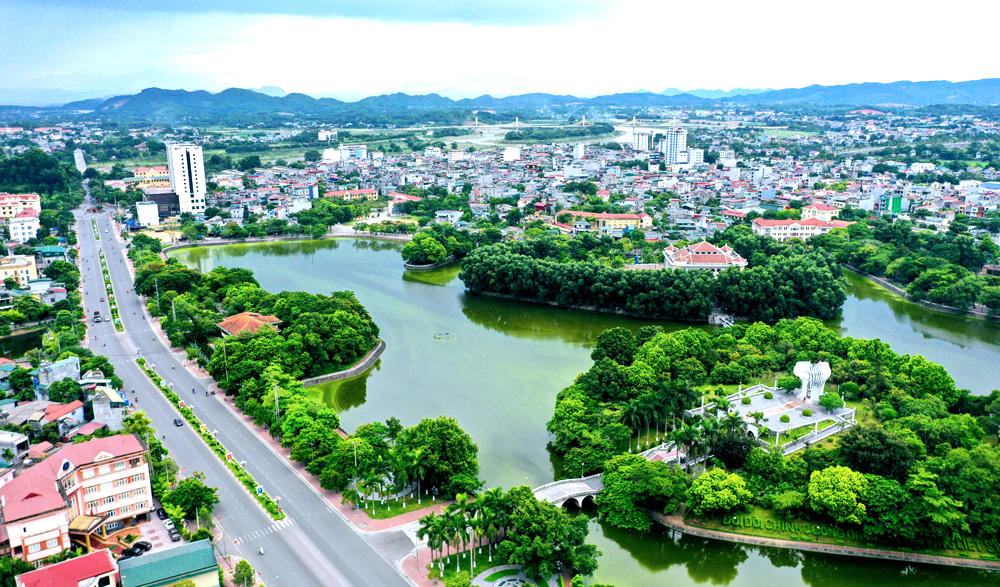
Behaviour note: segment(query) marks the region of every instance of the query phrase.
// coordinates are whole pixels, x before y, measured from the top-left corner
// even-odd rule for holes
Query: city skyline
[[[914,39],[948,36],[950,55],[984,55],[990,48],[986,37],[956,34],[966,11],[956,9],[930,18],[919,12],[849,1],[835,14],[814,15],[781,0],[764,7],[722,2],[711,18],[694,5],[662,6],[640,0],[532,3],[514,0],[470,7],[462,2],[442,2],[428,8],[417,2],[282,3],[278,8],[262,2],[218,2],[195,8],[170,6],[156,11],[127,0],[104,0],[89,4],[60,0],[41,7],[15,0],[0,10],[12,33],[0,42],[0,64],[7,76],[0,103],[46,104],[135,92],[147,87],[217,91],[230,87],[276,86],[286,91],[351,100],[389,92],[432,93],[459,98],[490,94],[498,97],[538,91],[584,97],[640,90],[682,89],[785,88],[846,83],[938,80],[960,81],[997,76],[993,66],[976,59],[950,59],[929,43],[914,43]],[[880,22],[892,24],[859,35],[858,30]]]

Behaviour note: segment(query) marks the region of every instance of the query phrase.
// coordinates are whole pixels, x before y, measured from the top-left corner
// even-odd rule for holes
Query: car
[[[101,316],[99,315],[95,315],[94,318],[94,323],[100,323],[102,320]]]
[[[164,508],[160,508],[155,511],[157,515],[160,520],[164,520],[168,518],[168,516]]]
[[[169,530],[176,531],[176,528],[174,523],[172,519],[167,518],[163,522],[164,527],[168,529]]]
[[[139,549],[144,552],[148,552],[153,547],[151,543],[147,541],[138,541],[133,544],[133,548]]]
[[[123,552],[123,556],[136,557],[142,555],[145,551],[134,546],[127,549]]]
[[[125,554],[121,554],[117,559],[119,562],[122,561],[128,560],[136,557],[133,555]]]
[[[181,540],[181,534],[175,529],[169,533],[170,538],[172,542],[176,542]]]
[[[173,421],[174,425],[178,427],[183,426],[183,420],[179,419],[180,418],[175,418]]]
[[[101,302],[105,302],[105,298],[103,297],[101,297],[99,301]]]

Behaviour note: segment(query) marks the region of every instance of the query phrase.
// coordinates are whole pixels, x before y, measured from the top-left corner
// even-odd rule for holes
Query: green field
[[[814,136],[819,133],[808,131],[789,130],[784,128],[763,128],[762,131],[765,136],[778,139],[787,139],[795,136],[810,137]]]

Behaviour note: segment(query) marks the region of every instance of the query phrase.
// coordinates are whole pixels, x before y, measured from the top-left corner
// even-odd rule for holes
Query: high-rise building
[[[181,213],[203,214],[206,207],[205,201],[206,187],[202,146],[186,143],[173,143],[167,145],[168,164],[171,188],[178,196],[179,208]]]
[[[664,137],[660,144],[660,149],[664,156],[664,163],[671,164],[681,162],[682,158],[681,153],[687,151],[687,130],[678,128],[663,130]]]
[[[641,130],[633,130],[632,137],[632,148],[637,151],[648,151],[651,147],[653,136],[654,136],[652,132]]]

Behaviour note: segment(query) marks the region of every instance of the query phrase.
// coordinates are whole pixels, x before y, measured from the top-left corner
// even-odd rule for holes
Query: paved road
[[[133,283],[124,261],[123,246],[116,237],[108,213],[92,215],[77,211],[85,310],[88,321],[96,308],[106,318],[109,306],[97,300],[105,296],[97,252],[100,247],[105,252],[126,331],[118,334],[111,323],[91,324],[89,345],[95,353],[108,356],[129,392],[135,389],[139,408],[151,416],[154,426],[165,435],[170,455],[183,467],[182,474],[205,473],[208,484],[219,487],[220,504],[215,508],[225,534],[219,548],[248,558],[268,586],[285,585],[299,587],[326,585],[407,585],[407,581],[333,510],[330,505],[294,474],[293,470],[216,398],[203,396],[208,382],[196,379],[165,346],[142,316],[140,299],[130,291]],[[176,415],[170,403],[148,381],[134,361],[138,350],[188,402],[206,425],[218,430],[218,438],[230,449],[272,496],[278,496],[288,518],[276,523],[258,505],[189,426],[175,427],[172,422]],[[397,543],[399,537],[382,534],[371,537],[371,541]],[[95,240],[90,219],[97,218],[101,239]],[[402,546],[396,546],[394,555],[403,551]],[[261,545],[266,554],[256,552]]]

